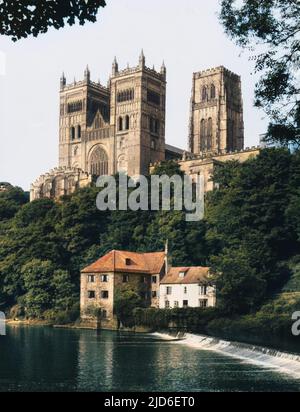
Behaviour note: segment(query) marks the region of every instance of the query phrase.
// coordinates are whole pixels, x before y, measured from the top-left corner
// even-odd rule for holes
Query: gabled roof
[[[114,272],[139,273],[152,274],[159,274],[161,271],[164,264],[165,254],[164,252],[145,253],[138,253],[125,251],[121,251],[113,250],[89,266],[85,268],[80,272],[85,273],[91,273]],[[127,262],[131,264],[126,264],[126,260],[130,260]]]
[[[171,267],[167,275],[162,278],[161,284],[195,284],[203,282],[207,282],[209,279],[209,275],[210,267]],[[185,273],[185,277],[180,277],[181,272]]]

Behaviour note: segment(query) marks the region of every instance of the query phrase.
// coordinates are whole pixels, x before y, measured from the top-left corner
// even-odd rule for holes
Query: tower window
[[[210,118],[208,119],[207,136],[207,149],[209,152],[212,148],[212,137],[213,133],[212,132],[212,118]]]
[[[129,130],[130,126],[130,119],[128,115],[125,117],[125,130]]]
[[[75,127],[71,127],[70,132],[70,136],[73,141],[75,138]]]
[[[211,99],[215,99],[216,97],[216,89],[214,84],[212,84],[211,87],[211,91],[210,95]]]
[[[203,103],[205,101],[207,101],[207,89],[205,85],[202,89],[202,99]]]
[[[147,92],[147,101],[150,103],[154,104],[158,106],[160,106],[161,100],[160,95],[157,93],[153,91],[148,89]]]
[[[77,138],[80,139],[81,139],[81,127],[82,126],[78,125],[77,130]]]
[[[205,119],[203,119],[201,120],[200,129],[200,150],[201,152],[205,151],[206,145],[206,123]]]
[[[82,101],[80,100],[81,101],[76,101],[68,104],[68,113],[72,113],[80,111],[82,111],[83,107]]]
[[[123,131],[123,121],[122,117],[119,117],[118,125],[118,129],[119,131]]]
[[[128,101],[130,101],[134,100],[134,88],[118,92],[117,97],[117,102],[120,103]]]
[[[150,117],[150,132],[155,134],[159,134],[160,127],[160,123],[159,120],[158,120],[154,118]]]

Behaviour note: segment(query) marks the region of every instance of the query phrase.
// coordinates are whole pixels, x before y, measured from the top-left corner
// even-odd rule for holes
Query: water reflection
[[[0,337],[0,391],[154,391],[249,391],[253,390],[272,391],[300,390],[300,382],[290,377],[251,365],[241,363],[240,361],[211,352],[198,350],[174,343],[159,340],[147,335],[120,334],[103,331],[99,332],[82,330],[56,330],[51,328],[33,327],[9,327],[7,337]]]

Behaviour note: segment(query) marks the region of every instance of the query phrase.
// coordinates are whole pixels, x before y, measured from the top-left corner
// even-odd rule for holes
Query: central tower
[[[144,54],[142,50],[139,60],[139,66],[119,71],[116,59],[113,64],[110,82],[110,124],[114,128],[115,142],[115,165],[114,169],[118,172],[124,171],[130,176],[141,174],[149,175],[149,164],[165,160],[165,113],[166,91],[166,69],[163,63],[160,72],[146,67]]]
[[[225,153],[242,150],[244,146],[244,137],[243,106],[240,77],[221,66],[217,68],[194,73],[193,78],[193,82],[191,104],[191,111],[189,141],[189,148],[192,153],[206,155],[210,153]]]

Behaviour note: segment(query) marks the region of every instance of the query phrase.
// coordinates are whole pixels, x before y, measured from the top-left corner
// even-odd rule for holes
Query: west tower
[[[190,125],[189,138],[189,149],[192,153],[206,155],[210,153],[227,153],[243,149],[244,145],[244,135],[243,106],[240,77],[221,66],[217,68],[194,73],[193,80],[191,103]]]
[[[149,175],[149,167],[150,163],[161,161],[165,159],[165,112],[166,90],[166,69],[163,63],[160,71],[146,67],[143,51],[140,56],[138,66],[120,71],[116,59],[113,64],[110,82],[111,101],[110,108],[110,124],[114,128],[115,142],[115,170],[119,172],[125,171],[130,177],[139,174]]]
[[[59,131],[59,167],[77,168],[92,174],[92,168],[98,164],[93,165],[93,150],[99,149],[95,143],[100,143],[99,147],[103,148],[103,152],[108,159],[111,149],[110,145],[107,140],[110,135],[109,117],[110,115],[110,97],[109,88],[102,86],[100,82],[96,83],[91,81],[89,68],[87,67],[84,73],[84,80],[66,85],[66,77],[63,75],[60,82],[60,108]],[[103,170],[108,168],[103,168],[102,173],[113,173],[113,170]],[[100,169],[94,171],[100,175]]]

